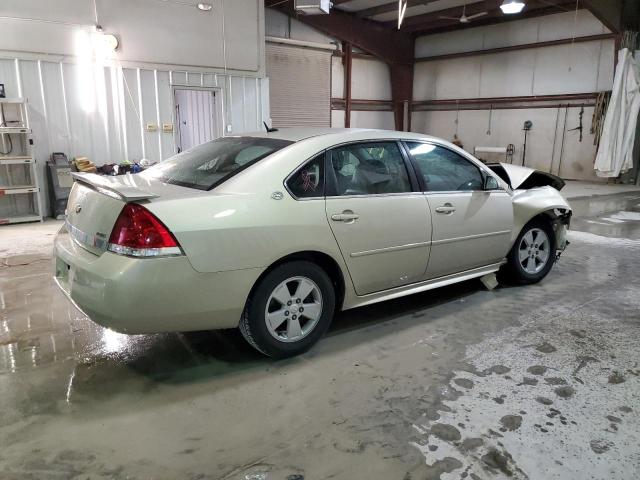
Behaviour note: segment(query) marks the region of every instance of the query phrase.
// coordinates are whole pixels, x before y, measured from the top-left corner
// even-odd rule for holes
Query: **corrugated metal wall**
[[[416,63],[414,71],[414,100],[449,100],[519,96],[526,97],[590,93],[611,90],[614,74],[615,42],[610,39],[585,42],[577,42],[489,54],[481,54]],[[523,125],[526,120],[533,121],[533,129],[528,133],[526,165],[559,175],[566,179],[597,181],[593,165],[596,153],[593,136],[590,132],[593,107],[586,107],[583,116],[583,136],[573,129],[580,125],[580,106],[569,108],[515,108],[508,110],[494,110],[487,103],[482,109],[456,111],[455,104],[447,111],[421,111],[420,106],[412,111],[412,130],[451,139],[457,134],[467,151],[473,153],[475,147],[505,147],[509,144],[515,144],[515,164],[522,162],[524,146]],[[416,38],[416,55],[420,57],[460,53],[571,38],[605,34],[609,31],[588,11],[580,10],[492,25]]]
[[[220,89],[224,132],[230,134],[261,130],[263,121],[269,118],[268,95],[268,80],[254,77],[231,76],[219,73],[141,69],[44,60],[36,58],[5,58],[0,58],[0,83],[4,83],[7,97],[24,97],[28,99],[29,122],[33,130],[34,150],[41,185],[45,187],[44,164],[52,152],[65,152],[69,157],[86,156],[98,165],[145,158],[155,162],[175,154],[175,133],[162,133],[162,123],[175,123],[172,87],[177,86],[214,87]],[[154,132],[145,131],[145,123],[156,123],[160,127]]]

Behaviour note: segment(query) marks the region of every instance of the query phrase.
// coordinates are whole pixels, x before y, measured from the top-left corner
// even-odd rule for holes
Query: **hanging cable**
[[[95,23],[96,27],[100,26],[100,23],[98,17],[97,4],[97,0],[93,0],[94,13]]]
[[[123,80],[125,86],[134,111],[139,121],[141,122],[141,116],[136,104],[135,100],[134,100],[129,86],[127,81],[126,76],[124,73],[124,69],[120,68]]]

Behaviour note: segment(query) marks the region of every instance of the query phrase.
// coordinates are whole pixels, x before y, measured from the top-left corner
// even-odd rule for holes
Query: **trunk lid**
[[[149,202],[196,195],[203,192],[173,185],[168,185],[156,180],[145,178],[139,175],[105,176],[83,173],[73,173],[75,181],[67,203],[66,224],[69,232],[81,246],[90,252],[98,256],[106,251],[110,235],[114,225],[124,205],[129,202]]]
[[[83,181],[76,181],[71,191],[67,205],[66,220],[67,229],[72,236],[83,248],[96,255],[100,255],[106,250],[110,234],[114,224],[125,202],[114,193],[109,195],[99,191],[95,187]]]
[[[565,182],[559,177],[555,175],[530,168],[521,166],[504,163],[486,165],[512,187],[513,190],[520,189],[525,190],[539,187],[550,186],[559,191],[565,186]]]

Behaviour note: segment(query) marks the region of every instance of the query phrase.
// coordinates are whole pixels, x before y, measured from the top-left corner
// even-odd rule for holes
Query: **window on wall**
[[[471,162],[453,151],[446,148],[426,143],[408,142],[410,153],[415,160],[425,183],[427,191],[461,191],[482,190],[483,181],[480,169]]]
[[[352,144],[337,148],[331,151],[331,168],[335,178],[336,195],[358,195],[408,192],[412,190],[404,159],[397,144],[393,142],[379,142],[377,143],[366,143]]]
[[[324,197],[324,154],[322,154],[307,163],[290,177],[287,182],[287,186],[290,192],[297,198],[303,198]]]

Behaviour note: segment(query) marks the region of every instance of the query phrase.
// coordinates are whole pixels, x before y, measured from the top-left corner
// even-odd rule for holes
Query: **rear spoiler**
[[[130,202],[154,198],[158,197],[158,195],[144,190],[135,185],[134,181],[130,174],[119,176],[102,176],[92,173],[72,172],[73,178],[77,181],[87,185],[99,192],[108,196]]]
[[[521,189],[525,190],[545,186],[550,186],[559,191],[566,185],[565,181],[555,175],[545,172],[526,167],[504,163],[487,164],[487,166],[503,180],[509,184],[512,189]]]

